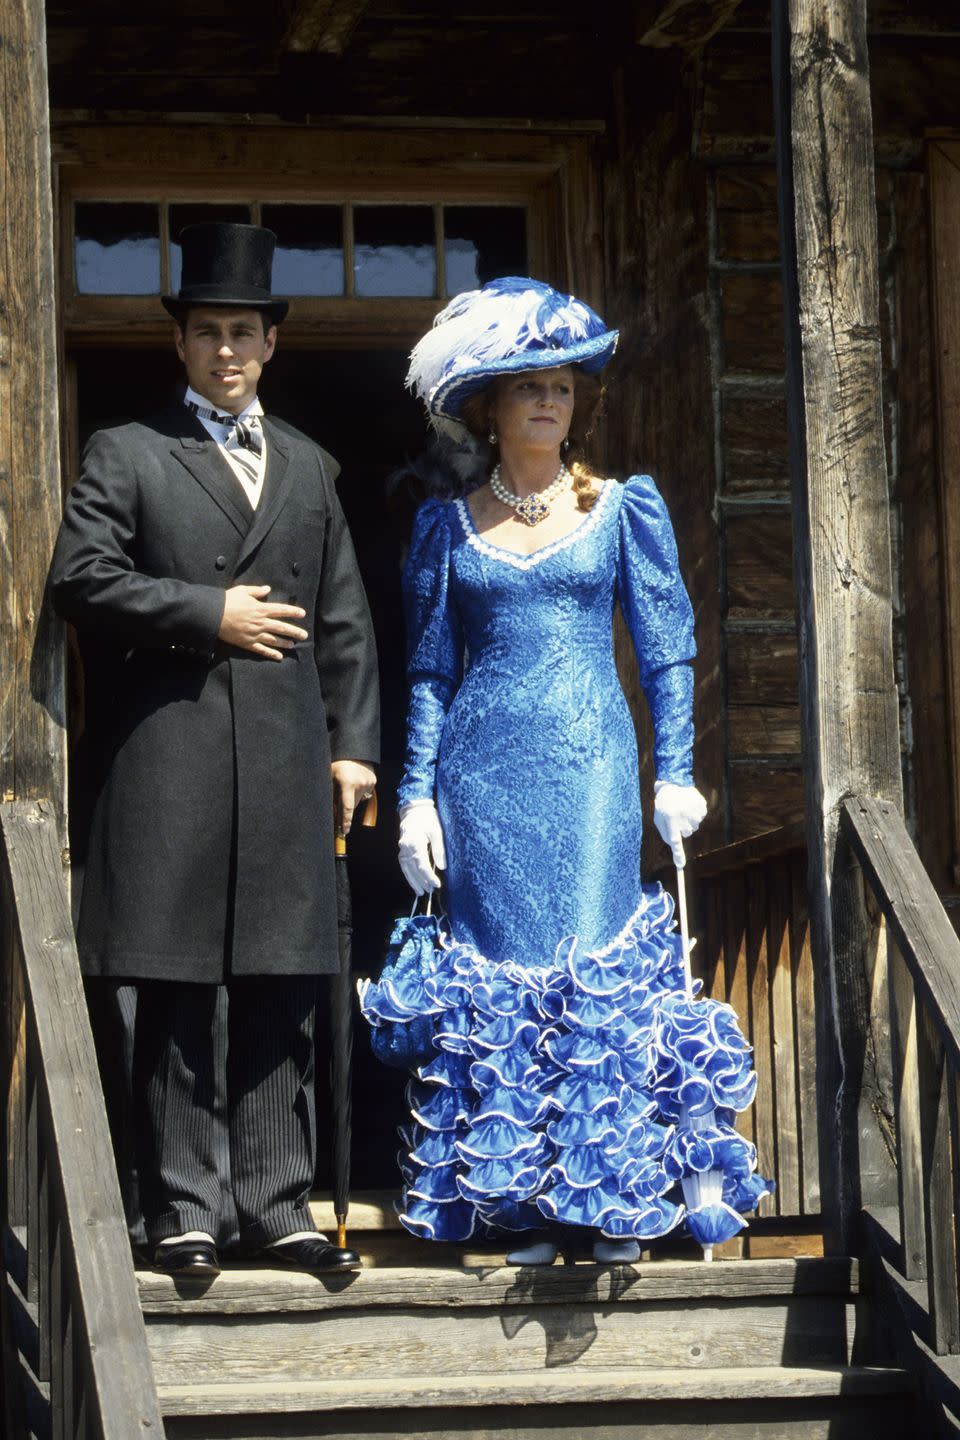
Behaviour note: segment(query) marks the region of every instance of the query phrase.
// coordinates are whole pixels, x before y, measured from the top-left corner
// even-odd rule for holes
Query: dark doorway
[[[414,506],[407,494],[388,485],[390,471],[423,448],[426,436],[421,407],[403,390],[406,356],[399,350],[284,350],[282,344],[264,373],[260,391],[264,407],[308,434],[337,458],[342,468],[337,488],[350,526],[373,615],[379,653],[383,718],[383,762],[380,768],[380,821],[375,831],[355,827],[350,842],[349,864],[354,900],[353,966],[357,975],[378,974],[393,918],[410,908],[410,896],[396,862],[395,795],[402,765],[405,694],[405,647],[399,579]],[[94,430],[154,411],[182,394],[182,371],[173,350],[118,348],[77,351],[77,408],[81,446]],[[396,1127],[403,1115],[404,1075],[381,1067],[372,1057],[364,1023],[358,1019],[355,1029],[353,1182],[355,1189],[396,1188]],[[318,1188],[330,1188],[330,1134],[325,1033],[321,1018],[318,1103],[320,1130]],[[81,761],[71,765],[71,824],[73,852],[82,866],[89,809]]]

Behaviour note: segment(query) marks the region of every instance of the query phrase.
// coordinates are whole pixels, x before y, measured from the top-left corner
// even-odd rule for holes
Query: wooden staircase
[[[720,1440],[749,1436],[898,1437],[915,1427],[910,1379],[902,1369],[882,1364],[867,1282],[857,1260],[815,1257],[704,1261],[694,1258],[651,1258],[635,1266],[603,1267],[588,1262],[521,1271],[504,1265],[502,1254],[420,1244],[399,1231],[382,1203],[355,1205],[351,1238],[369,1260],[360,1274],[324,1279],[236,1264],[207,1287],[176,1284],[168,1277],[142,1270],[137,1276],[167,1437],[260,1437],[455,1436],[462,1440],[595,1436],[607,1440],[656,1434],[675,1440],[707,1434]]]
[[[887,1210],[861,1204],[851,1257],[818,1254],[822,1224],[817,1145],[818,1054],[805,1022],[816,1003],[796,842],[789,835],[748,842],[698,863],[700,959],[708,993],[729,998],[749,1021],[762,1094],[747,1123],[778,1184],[741,1250],[732,1241],[709,1266],[690,1243],[671,1236],[632,1267],[599,1267],[590,1262],[535,1271],[506,1268],[502,1252],[418,1243],[399,1230],[387,1196],[353,1197],[350,1238],[367,1261],[361,1273],[328,1279],[233,1264],[208,1287],[180,1283],[132,1265],[61,871],[55,821],[45,803],[0,805],[9,896],[3,911],[13,937],[7,981],[15,1023],[0,1038],[7,1084],[5,1144],[0,1149],[2,1407],[10,1440],[138,1440],[437,1437],[465,1440],[640,1440],[754,1440],[957,1435],[960,1421],[960,944],[892,807],[859,796],[844,805],[844,826],[888,925],[887,970],[872,987],[878,1007],[888,987],[898,1198]],[[320,1201],[315,1218],[329,1232],[334,1218]]]

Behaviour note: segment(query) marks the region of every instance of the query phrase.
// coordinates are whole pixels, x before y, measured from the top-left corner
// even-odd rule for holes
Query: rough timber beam
[[[0,795],[5,799],[49,799],[62,825],[65,806],[64,661],[62,631],[43,602],[46,577],[61,511],[53,222],[44,0],[9,0],[0,9],[0,145],[6,182],[0,180],[0,554]]]
[[[0,800],[48,800],[61,848],[65,835],[66,761],[63,635],[44,602],[45,581],[61,511],[57,383],[57,340],[54,304],[55,278],[44,0],[7,0],[0,8],[0,307]],[[16,960],[6,892],[0,912],[0,1078],[9,1123],[8,1154],[0,1163],[7,1190],[7,1215],[16,1223],[25,1223],[28,1211],[24,1167],[7,1169],[6,1161],[26,1147],[22,1093],[26,1078],[22,1036],[24,998],[21,970]],[[13,1410],[14,1396],[10,1385],[0,1400],[0,1432],[23,1434]],[[0,1296],[0,1368],[10,1357],[9,1310]]]
[[[853,794],[872,796],[902,808],[898,704],[892,644],[892,571],[884,436],[873,140],[866,32],[866,0],[773,0],[773,67],[785,315],[795,578],[799,629],[811,930],[817,988],[817,1083],[824,1220],[830,1245],[848,1254],[862,1206],[895,1203],[895,1178],[888,1139],[892,1102],[885,1076],[887,1014],[881,1001],[884,952],[878,918],[869,912],[853,858],[838,828],[842,801]]]
[[[742,0],[635,0],[635,36],[638,44],[655,48],[675,47],[690,49],[700,47],[729,22]]]
[[[289,52],[326,54],[337,56],[342,55],[354,30],[367,6],[368,0],[296,0],[291,9],[283,38],[282,49]]]

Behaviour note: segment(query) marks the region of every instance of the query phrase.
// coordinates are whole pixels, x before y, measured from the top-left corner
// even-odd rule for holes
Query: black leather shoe
[[[193,1239],[160,1245],[155,1249],[153,1262],[155,1270],[178,1277],[212,1278],[221,1272],[216,1249],[213,1242]]]
[[[361,1266],[360,1255],[353,1250],[337,1247],[320,1235],[262,1248],[257,1258],[267,1261],[270,1265],[300,1269],[312,1273],[327,1273],[359,1270]]]

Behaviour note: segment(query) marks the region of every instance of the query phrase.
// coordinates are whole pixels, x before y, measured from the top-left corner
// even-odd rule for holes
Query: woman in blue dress
[[[428,1239],[455,1240],[502,1230],[550,1231],[509,1253],[512,1263],[552,1263],[560,1226],[589,1227],[597,1261],[637,1260],[639,1243],[710,1210],[709,1242],[735,1232],[762,1191],[751,1146],[732,1129],[734,1110],[750,1103],[755,1085],[748,1050],[729,1007],[689,1000],[669,896],[640,882],[641,807],[635,730],[614,663],[612,621],[617,602],[630,629],[655,730],[656,824],[682,864],[682,838],[695,832],[707,808],[692,778],[693,619],[665,506],[650,476],[601,480],[579,458],[600,394],[599,375],[618,339],[589,307],[532,279],[509,278],[455,298],[413,352],[408,380],[425,401],[435,427],[485,438],[494,462],[486,483],[459,498],[426,500],[417,515],[403,582],[408,625],[410,694],[406,766],[400,789],[400,866],[416,894],[432,892],[446,871],[447,917],[427,958],[367,986],[361,999],[370,1024],[428,1024],[428,1048],[411,1081],[411,1125],[404,1133],[404,1225]],[[691,1205],[691,1179],[705,1183]]]

